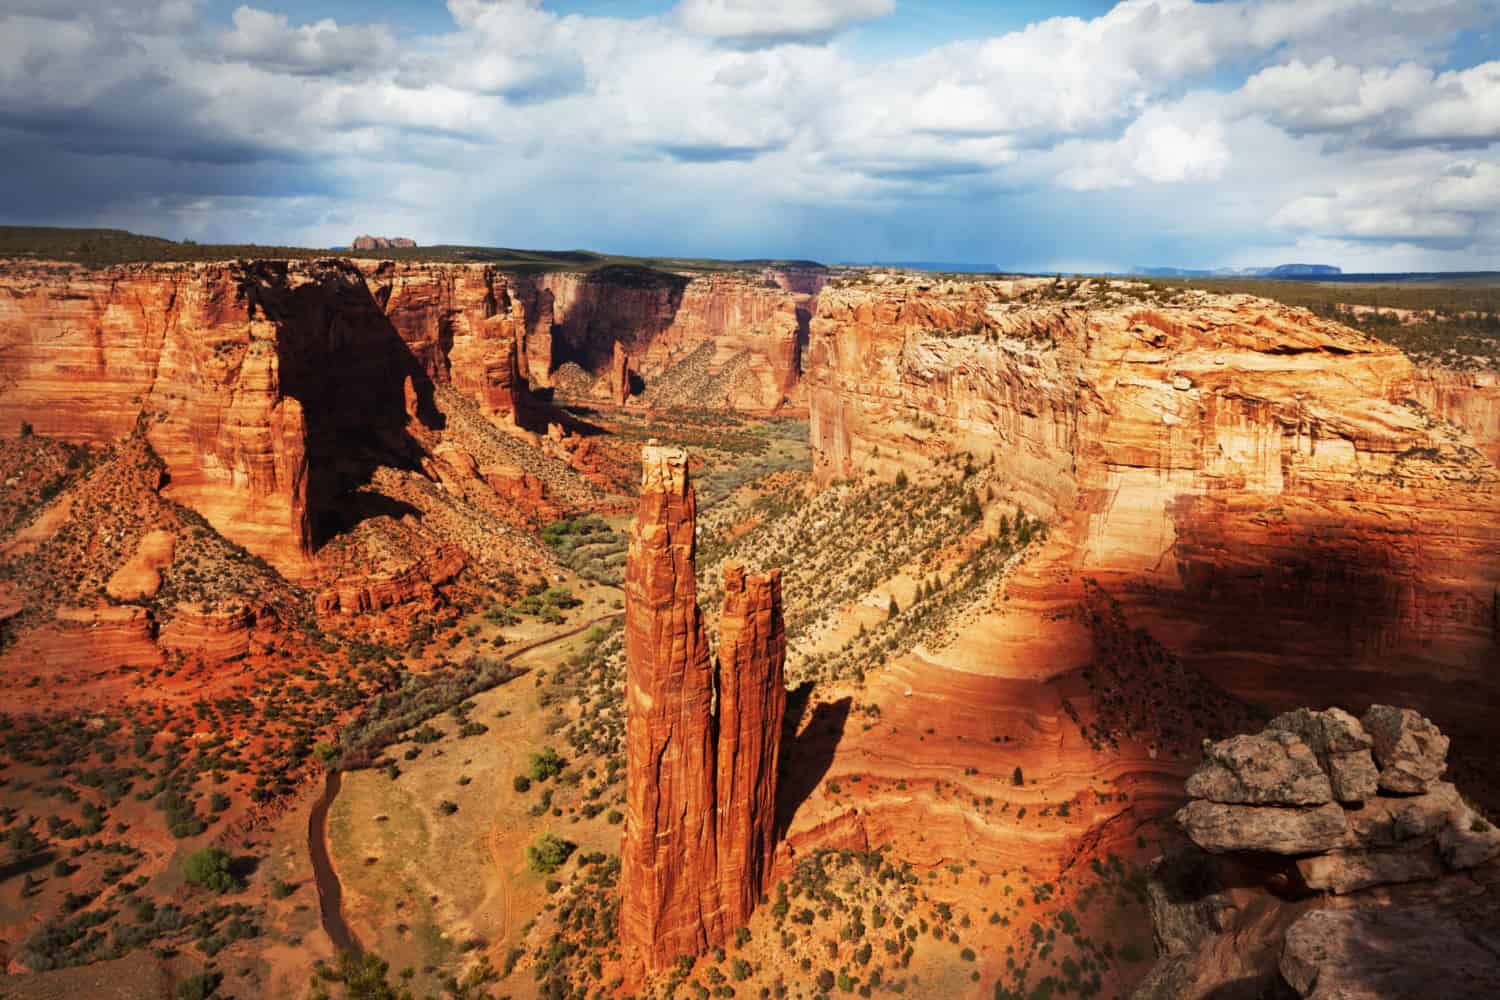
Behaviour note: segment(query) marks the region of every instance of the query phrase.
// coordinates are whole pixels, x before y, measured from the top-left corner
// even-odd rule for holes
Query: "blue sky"
[[[0,0],[0,223],[119,226],[178,238],[336,246],[363,232],[454,242],[684,255],[813,257],[826,260],[948,260],[1035,271],[1323,262],[1355,270],[1500,268],[1500,0],[1128,0],[1122,3],[941,3],[925,0],[456,0],[375,4],[353,0]]]

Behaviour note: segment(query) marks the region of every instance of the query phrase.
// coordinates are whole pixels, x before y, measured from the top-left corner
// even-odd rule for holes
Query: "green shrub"
[[[231,859],[227,852],[217,847],[206,847],[190,853],[184,860],[184,875],[188,882],[221,894],[237,889],[238,882],[231,870]]]
[[[179,983],[176,993],[178,1000],[206,1000],[216,994],[223,977],[221,972],[209,971],[196,974]]]
[[[564,768],[564,762],[555,749],[549,746],[545,748],[539,753],[533,753],[530,757],[529,777],[532,781],[543,782],[559,774]]]
[[[575,845],[550,833],[545,833],[538,836],[525,850],[529,870],[539,874],[552,874],[566,862],[575,849]]]

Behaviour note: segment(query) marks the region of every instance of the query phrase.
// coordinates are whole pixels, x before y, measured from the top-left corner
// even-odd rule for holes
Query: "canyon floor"
[[[1184,841],[1172,817],[1206,740],[1254,730],[1287,705],[1408,693],[1453,736],[1451,779],[1489,816],[1500,806],[1488,746],[1500,612],[1500,404],[1490,360],[1418,370],[1390,344],[1274,303],[1165,288],[854,274],[691,277],[582,276],[538,290],[463,265],[455,276],[328,266],[292,290],[373,285],[410,352],[451,352],[389,388],[396,422],[340,441],[337,500],[306,494],[306,546],[269,534],[267,510],[300,516],[276,463],[292,462],[290,395],[266,409],[251,370],[260,327],[196,363],[234,387],[211,416],[174,410],[165,348],[148,391],[168,399],[99,440],[49,413],[0,445],[0,971],[0,995],[42,998],[109,982],[124,997],[595,997],[620,993],[619,874],[625,795],[624,564],[643,445],[685,447],[697,500],[697,598],[715,634],[726,564],[783,573],[787,687],[771,890],[729,942],[653,976],[636,996],[1127,997],[1149,974],[1154,956],[1148,865]],[[543,336],[563,341],[612,304],[626,318],[656,317],[666,301],[686,319],[633,341],[637,355],[578,349],[550,386],[516,391]],[[9,414],[55,399],[68,379],[34,372],[0,387]],[[1417,357],[1433,332],[1420,316],[1396,325]],[[544,334],[531,296],[573,303]],[[309,423],[304,467],[316,471],[330,446]],[[356,419],[329,411],[323,430],[351,431]],[[1297,545],[1296,565],[1255,561]],[[730,338],[703,328],[743,321]],[[341,937],[365,958],[338,957]]]

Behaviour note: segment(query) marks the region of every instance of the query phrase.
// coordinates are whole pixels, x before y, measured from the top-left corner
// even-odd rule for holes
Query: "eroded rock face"
[[[805,316],[822,285],[821,269],[805,269],[795,274],[777,269],[758,276],[751,273],[680,275],[607,268],[597,272],[548,274],[537,278],[538,302],[545,295],[552,305],[548,336],[554,366],[571,360],[595,375],[608,375],[617,343],[628,354],[632,368],[644,379],[649,396],[658,384],[676,383],[691,390],[693,398],[663,398],[662,403],[767,411],[803,401],[799,363]]]
[[[724,914],[730,928],[744,924],[768,883],[775,846],[776,787],[782,721],[785,715],[786,691],[783,671],[786,645],[781,602],[781,571],[747,575],[743,566],[732,562],[724,570],[725,599],[719,627],[719,718],[717,781],[719,873]]]
[[[1431,906],[1406,908],[1376,907],[1344,911],[1318,910],[1302,917],[1288,929],[1279,965],[1282,976],[1306,1000],[1376,1000],[1399,997],[1476,997],[1500,995],[1500,933],[1495,926],[1474,926],[1452,910]]]
[[[1257,851],[1283,855],[1295,855],[1331,850],[1344,843],[1347,831],[1343,811],[1335,802],[1309,808],[1223,804],[1204,800],[1193,800],[1176,814],[1176,819],[1196,845],[1211,853],[1235,851]]]
[[[1375,705],[1361,723],[1338,708],[1317,712],[1301,709],[1275,718],[1260,735],[1244,735],[1204,746],[1204,762],[1185,783],[1192,800],[1176,817],[1192,842],[1210,853],[1245,852],[1317,856],[1300,858],[1296,864],[1306,887],[1343,893],[1376,885],[1428,879],[1448,869],[1474,868],[1500,853],[1500,834],[1470,810],[1453,785],[1435,780],[1444,768],[1448,740],[1429,721],[1412,711]],[[1351,769],[1349,760],[1371,752],[1361,747],[1372,744],[1375,752],[1366,775],[1364,762]],[[1331,801],[1337,783],[1348,811]],[[1399,792],[1419,790],[1416,794],[1378,794],[1394,784]]]
[[[1043,279],[960,281],[877,274],[837,281],[819,294],[805,369],[816,477],[822,482],[893,476],[962,450],[1003,467],[1012,502],[1049,521],[1049,543],[1033,564],[1038,580],[1094,579],[1121,600],[1124,613],[1210,680],[1245,699],[1283,709],[1357,690],[1378,701],[1412,689],[1412,676],[1440,675],[1448,684],[1422,686],[1425,713],[1482,733],[1484,701],[1456,691],[1500,694],[1495,661],[1495,591],[1500,582],[1500,473],[1479,436],[1489,412],[1479,401],[1464,405],[1476,418],[1450,426],[1416,404],[1418,371],[1398,349],[1300,310],[1245,296],[1196,296],[1167,304],[1143,304],[1140,289],[1112,292],[1102,281],[1071,297]]]
[[[351,244],[351,249],[358,251],[399,248],[417,248],[417,243],[410,238],[398,237],[392,238],[367,235],[362,235],[355,238]]]
[[[622,346],[617,342],[614,346],[614,351],[608,378],[608,387],[610,401],[618,405],[623,405],[630,400],[630,376],[629,359]]]
[[[1364,715],[1363,724],[1372,737],[1374,757],[1380,768],[1379,787],[1385,791],[1416,794],[1426,792],[1446,769],[1446,759],[1450,741],[1430,721],[1414,711],[1376,704]]]
[[[1136,1000],[1298,995],[1325,999],[1489,995],[1500,982],[1500,948],[1493,931],[1500,919],[1500,832],[1468,805],[1453,785],[1434,780],[1422,794],[1393,794],[1377,789],[1362,801],[1305,807],[1229,804],[1194,799],[1176,816],[1193,844],[1168,853],[1153,866],[1150,898],[1159,960],[1136,991]],[[1339,710],[1293,712],[1274,720],[1263,735],[1313,743],[1307,751],[1336,766],[1338,754],[1357,753],[1367,737],[1376,747],[1375,761],[1409,775],[1410,754],[1378,750],[1399,743],[1403,734],[1420,733],[1428,750],[1443,743],[1416,713],[1382,707],[1361,723]],[[1200,774],[1216,772],[1224,766],[1211,744]]]
[[[783,676],[785,649],[780,573],[748,574],[738,565],[727,566],[718,662],[712,660],[697,599],[694,565],[695,499],[687,477],[687,453],[653,444],[643,449],[642,494],[631,530],[626,582],[627,725],[627,810],[621,869],[621,930],[628,984],[686,954],[696,954],[724,940],[729,931],[743,923],[767,887],[775,841],[775,804],[779,745],[786,698]]]
[[[1334,798],[1342,802],[1359,802],[1376,795],[1378,774],[1371,751],[1373,742],[1358,720],[1342,709],[1334,708],[1318,712],[1303,708],[1275,717],[1267,728],[1296,734],[1314,752],[1320,765],[1328,775]]]
[[[1331,801],[1333,797],[1328,776],[1309,747],[1297,736],[1284,732],[1270,732],[1255,736],[1244,735],[1204,745],[1204,762],[1187,781],[1187,795],[1217,803],[1288,805],[1317,805]]]
[[[643,478],[637,515],[631,526],[626,578],[627,732],[626,827],[622,850],[620,926],[634,976],[666,965],[678,955],[700,953],[724,936],[717,863],[716,776],[713,663],[697,600],[694,562],[696,519],[695,497],[688,484],[685,452],[648,445],[643,451]]]

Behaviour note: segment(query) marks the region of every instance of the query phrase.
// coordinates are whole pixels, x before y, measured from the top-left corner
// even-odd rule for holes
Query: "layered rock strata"
[[[1096,282],[1074,285],[1036,279],[957,281],[879,274],[838,281],[818,296],[805,372],[815,473],[820,482],[912,474],[958,452],[996,463],[1001,503],[1039,513],[1049,524],[1048,544],[1025,568],[1029,597],[1076,605],[1085,579],[1120,599],[1124,615],[1229,693],[1278,710],[1359,690],[1373,701],[1409,697],[1459,739],[1480,740],[1487,725],[1483,708],[1500,693],[1493,665],[1500,644],[1500,475],[1479,432],[1488,412],[1474,387],[1449,386],[1443,409],[1418,403],[1423,376],[1398,349],[1348,328],[1263,299],[1186,294],[1158,301],[1142,286]]]
[[[1246,996],[1352,997],[1488,995],[1500,980],[1500,942],[1491,929],[1500,925],[1500,833],[1468,805],[1452,784],[1442,781],[1447,744],[1427,720],[1411,710],[1376,705],[1359,720],[1340,710],[1290,712],[1272,721],[1263,732],[1206,745],[1204,763],[1189,781],[1188,794],[1197,796],[1176,817],[1193,843],[1156,861],[1149,890],[1159,960],[1135,993],[1137,1000]],[[1344,803],[1333,801],[1336,768],[1351,765],[1360,794],[1346,787]],[[1317,759],[1330,784],[1325,801],[1305,774],[1306,760]],[[1390,770],[1412,791],[1402,794],[1386,791],[1379,781]]]
[[[526,331],[525,307],[492,268],[315,260],[117,267],[93,270],[58,265],[10,264],[0,267],[0,424],[10,434],[24,421],[43,434],[100,444],[115,441],[143,421],[150,444],[167,466],[165,495],[195,509],[218,531],[298,580],[310,576],[318,512],[332,507],[374,451],[404,462],[419,450],[404,431],[409,419],[434,423],[433,385],[448,383],[496,417],[513,418],[526,390],[516,362]]]
[[[551,367],[572,361],[591,373],[608,375],[617,345],[627,353],[633,370],[640,375],[650,396],[663,381],[690,384],[697,398],[683,402],[757,411],[771,411],[786,404],[801,405],[800,360],[806,318],[827,273],[817,269],[698,275],[681,275],[608,267],[598,272],[546,274],[537,279],[537,305],[545,294],[552,304],[549,338]],[[527,355],[534,370],[539,358]]]
[[[726,595],[718,662],[712,657],[697,600],[694,564],[696,509],[684,451],[651,445],[643,450],[643,476],[638,514],[631,528],[626,582],[627,746],[626,828],[622,847],[621,920],[628,982],[719,943],[746,918],[766,887],[774,844],[776,777],[785,695],[783,671],[785,649],[779,574],[748,575],[737,565],[726,569]]]
[[[1449,742],[1430,721],[1411,710],[1376,704],[1359,721],[1338,709],[1315,713],[1304,709],[1278,717],[1261,733],[1205,744],[1203,765],[1187,780],[1187,793],[1194,799],[1177,814],[1178,823],[1197,846],[1211,853],[1260,852],[1296,857],[1295,868],[1306,888],[1342,894],[1382,884],[1430,879],[1447,870],[1466,870],[1500,855],[1500,833],[1467,806],[1451,783],[1442,782]],[[1297,733],[1305,733],[1325,751],[1320,755]],[[1341,774],[1337,802],[1332,776]],[[1328,747],[1346,747],[1330,754]]]

